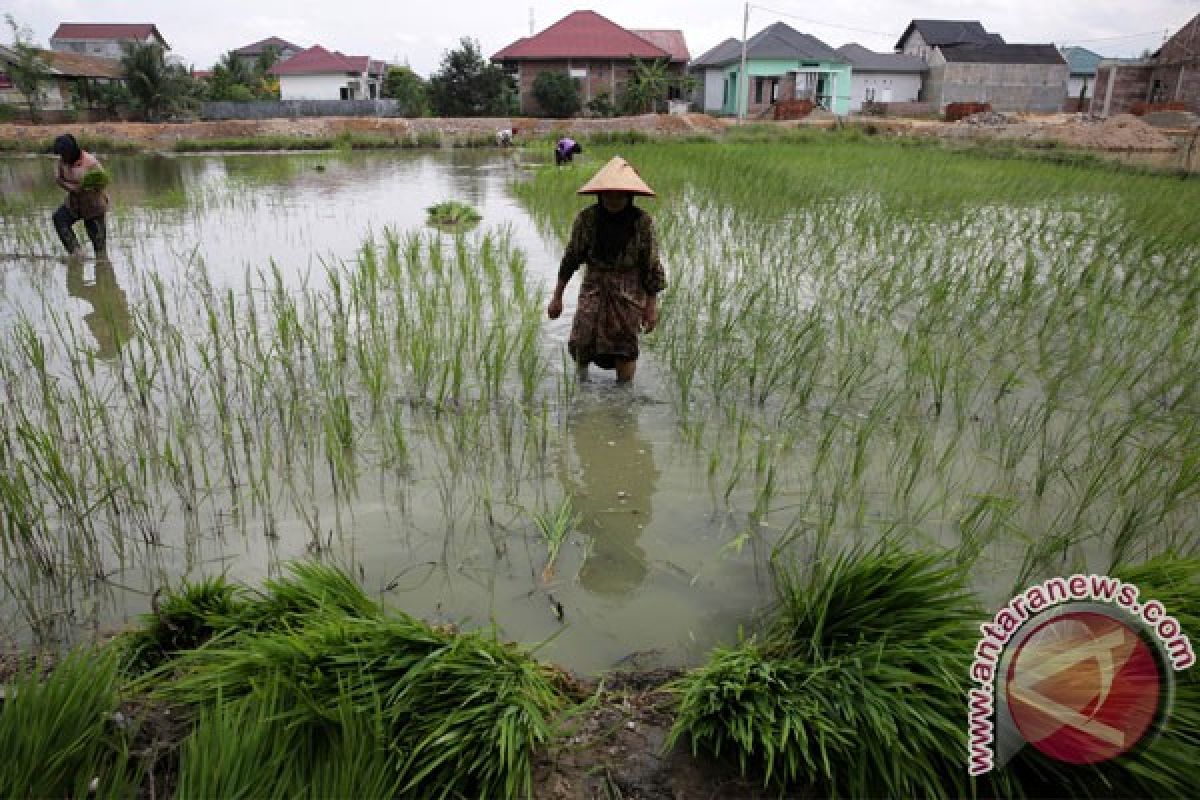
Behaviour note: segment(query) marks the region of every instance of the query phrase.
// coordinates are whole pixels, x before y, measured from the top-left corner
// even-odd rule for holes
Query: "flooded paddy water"
[[[1195,554],[1200,467],[1197,404],[1200,232],[1195,181],[861,145],[642,145],[624,150],[661,194],[652,203],[670,284],[659,331],[647,339],[634,388],[618,389],[607,372],[578,384],[564,356],[575,287],[560,321],[544,319],[566,225],[585,201],[572,193],[608,153],[561,171],[523,164],[524,156],[459,151],[110,157],[115,210],[109,215],[110,262],[63,260],[48,217],[61,200],[48,158],[0,160],[0,356],[5,564],[0,626],[14,642],[69,640],[118,628],[150,609],[157,588],[222,572],[254,586],[288,560],[316,556],[347,567],[382,603],[437,622],[496,628],[501,638],[545,644],[538,656],[587,673],[625,664],[697,663],[771,602],[770,554],[784,549],[805,559],[855,543],[887,540],[951,553],[971,573],[982,602],[994,607],[1019,582],[1085,566],[1099,570],[1167,550]],[[425,226],[425,207],[449,198],[474,205],[484,221],[460,236]],[[551,576],[539,519],[573,520]]]

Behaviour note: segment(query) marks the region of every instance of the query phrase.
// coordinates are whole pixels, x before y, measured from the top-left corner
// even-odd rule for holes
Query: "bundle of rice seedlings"
[[[761,644],[751,640],[734,649],[717,651],[707,664],[676,683],[680,705],[667,745],[687,738],[693,750],[735,757],[744,775],[758,775],[782,787],[808,784],[821,795],[930,797],[971,793],[966,771],[965,691],[981,613],[966,590],[962,574],[934,556],[879,550],[845,554],[803,570],[793,563],[777,562],[774,577],[779,600]]]
[[[403,793],[423,797],[515,797],[528,795],[532,780],[531,751],[551,737],[550,718],[564,703],[557,674],[515,647],[484,634],[454,634],[401,614],[384,616],[350,588],[354,583],[344,575],[336,582],[326,567],[294,569],[292,580],[272,584],[259,607],[254,604],[247,617],[257,625],[180,656],[174,664],[175,678],[156,691],[168,700],[206,707],[269,698],[275,711],[270,718],[287,731],[288,753],[308,753],[332,736],[366,736],[365,731],[345,731],[346,709],[379,709],[377,757],[388,756]],[[265,607],[276,609],[275,624],[266,625]]]
[[[0,708],[0,798],[78,797],[123,798],[134,796],[140,777],[131,764],[124,720],[117,716],[119,676],[116,654],[81,650],[68,656],[44,677],[34,670],[22,674],[6,687]]]
[[[1049,758],[1032,746],[1026,746],[1002,770],[1018,782],[1023,793],[1030,796],[1117,797],[1187,797],[1195,794],[1197,756],[1200,752],[1200,670],[1194,667],[1175,674],[1175,689],[1164,728],[1158,733],[1116,759],[1092,765],[1074,765]],[[1114,576],[1140,588],[1140,603],[1155,599],[1161,602],[1169,614],[1177,619],[1184,634],[1189,635],[1194,647],[1200,632],[1200,558],[1180,557],[1168,554],[1136,566],[1121,566],[1113,570]]]
[[[197,583],[185,583],[177,590],[166,592],[161,601],[156,600],[153,614],[142,616],[142,627],[126,634],[123,638],[129,669],[135,672],[142,672],[156,667],[179,654],[200,647],[215,635],[233,629],[240,629],[247,604],[243,592],[220,577],[204,579]]]
[[[373,618],[382,614],[379,605],[365,594],[361,588],[347,573],[334,567],[314,561],[288,563],[286,576],[266,581],[263,594],[247,605],[241,618],[247,627],[262,630],[280,629],[304,624],[316,614],[327,613],[351,617]]]
[[[454,226],[464,226],[479,222],[483,217],[472,207],[458,201],[450,200],[427,207],[430,222],[435,225]]]
[[[88,171],[84,176],[81,182],[81,188],[86,191],[102,191],[108,187],[111,182],[111,178],[108,172],[101,167],[97,167]]]

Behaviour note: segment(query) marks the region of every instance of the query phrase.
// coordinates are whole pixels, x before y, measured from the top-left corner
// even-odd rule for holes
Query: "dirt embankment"
[[[170,150],[179,140],[201,140],[267,137],[326,138],[346,133],[396,138],[413,137],[436,131],[446,138],[492,135],[502,129],[516,129],[520,135],[540,136],[562,131],[582,134],[600,132],[637,131],[652,135],[684,135],[722,132],[730,122],[702,114],[666,115],[647,114],[630,117],[560,120],[524,118],[392,118],[336,117],[253,120],[203,121],[172,123],[103,122],[99,123],[51,125],[0,124],[0,140],[45,140],[63,133],[83,133],[117,142],[128,142],[144,148]]]

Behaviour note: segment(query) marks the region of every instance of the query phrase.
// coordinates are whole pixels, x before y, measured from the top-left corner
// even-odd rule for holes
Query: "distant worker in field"
[[[581,145],[573,139],[569,137],[563,137],[556,142],[555,153],[555,159],[556,165],[571,163],[574,155],[583,153]]]
[[[59,156],[56,172],[56,183],[68,192],[65,202],[53,215],[53,223],[60,238],[69,255],[74,256],[81,253],[81,246],[73,230],[73,225],[81,219],[98,258],[106,256],[106,231],[105,216],[108,210],[107,175],[98,159],[80,147],[74,136],[65,133],[54,140],[53,153]]]
[[[508,129],[501,129],[496,132],[496,142],[498,147],[508,147],[514,144],[515,137],[519,132],[517,128],[512,128]]]
[[[567,247],[560,264],[557,283],[546,311],[550,319],[556,319],[562,314],[564,289],[580,265],[587,264],[567,347],[583,378],[591,362],[603,369],[615,369],[618,383],[632,382],[639,354],[638,333],[653,331],[658,322],[657,294],[666,287],[665,274],[659,255],[652,217],[632,203],[635,195],[654,197],[655,193],[623,158],[616,156],[576,193],[597,195],[597,202],[581,211],[575,219]]]

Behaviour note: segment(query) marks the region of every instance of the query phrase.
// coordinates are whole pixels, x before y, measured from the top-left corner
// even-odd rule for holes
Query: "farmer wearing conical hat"
[[[549,319],[557,319],[562,313],[562,294],[575,271],[583,264],[587,264],[568,343],[569,352],[582,372],[592,363],[604,369],[615,369],[619,384],[633,380],[639,353],[638,333],[652,331],[657,323],[657,294],[666,287],[665,275],[659,256],[652,217],[633,205],[633,195],[656,196],[628,162],[616,156],[576,193],[597,195],[597,202],[578,213],[559,270],[557,284],[547,308]]]

